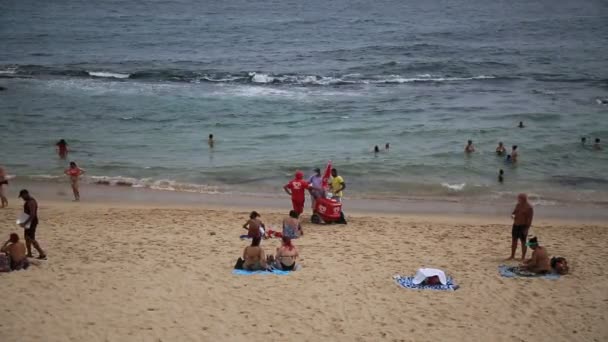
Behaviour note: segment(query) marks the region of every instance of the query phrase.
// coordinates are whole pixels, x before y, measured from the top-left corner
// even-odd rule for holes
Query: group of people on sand
[[[253,271],[277,269],[287,271],[291,271],[295,269],[296,265],[296,260],[299,255],[298,249],[293,244],[292,239],[296,239],[304,235],[299,219],[299,215],[295,210],[291,210],[288,217],[284,218],[282,224],[282,232],[275,234],[269,229],[267,229],[261,219],[261,215],[255,211],[251,212],[249,220],[242,227],[248,231],[247,237],[252,239],[251,246],[245,247],[242,257],[237,262],[235,268]],[[260,245],[262,240],[271,237],[280,237],[282,241],[275,254],[267,256],[263,249]]]
[[[507,260],[514,260],[519,240],[522,248],[521,263],[518,269],[537,274],[544,274],[554,272],[561,274],[565,274],[569,271],[567,262],[565,258],[559,257],[550,258],[547,249],[541,245],[537,237],[532,237],[527,241],[529,230],[532,224],[534,214],[534,210],[531,204],[529,203],[527,194],[523,193],[518,195],[518,201],[512,213],[513,223],[511,235],[512,236],[511,255]],[[531,258],[526,259],[526,255],[528,246],[532,249],[532,253]]]
[[[314,209],[316,200],[325,196],[327,192],[323,184],[323,179],[320,168],[314,168],[314,174],[309,177],[308,181],[304,179],[304,173],[300,171],[296,171],[294,178],[286,184],[283,188],[286,193],[291,196],[293,210],[299,214],[302,214],[304,210],[305,200],[305,190],[309,191],[311,197],[312,207]],[[339,175],[336,168],[331,168],[331,177],[328,182],[328,191],[332,194],[331,198],[336,201],[342,202],[344,190],[346,189],[346,183],[343,177]]]

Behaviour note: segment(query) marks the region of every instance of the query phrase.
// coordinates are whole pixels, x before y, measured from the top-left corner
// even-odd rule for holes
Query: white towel
[[[21,214],[16,221],[16,224],[19,225],[28,220],[29,219],[29,215],[25,213],[21,213]],[[30,227],[31,222],[25,226],[25,229],[29,229]]]
[[[447,281],[447,278],[444,272],[444,271],[438,269],[428,268],[422,268],[417,270],[417,272],[413,280],[413,283],[417,285],[421,284],[424,280],[430,277],[434,276],[438,276],[440,281],[442,285],[446,285]]]

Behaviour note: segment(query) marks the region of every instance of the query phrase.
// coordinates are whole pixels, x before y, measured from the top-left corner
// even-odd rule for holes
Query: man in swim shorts
[[[321,174],[321,170],[319,168],[315,168],[314,170],[314,174],[310,177],[308,181],[310,186],[310,191],[312,203],[312,207],[314,210],[315,201],[316,199],[324,196],[323,181]]]
[[[513,219],[512,234],[511,256],[508,260],[514,259],[518,240],[521,240],[522,250],[522,260],[525,260],[526,250],[527,252],[526,241],[529,229],[532,223],[534,212],[532,206],[529,204],[527,195],[521,192],[518,196],[518,202],[512,214]]]
[[[31,249],[32,244],[39,254],[38,259],[46,260],[46,255],[36,240],[36,231],[38,223],[38,218],[37,214],[38,206],[37,202],[29,193],[27,189],[22,189],[18,196],[24,200],[24,213],[28,215],[28,219],[19,225],[24,228],[24,235],[26,243],[27,257],[33,257]]]

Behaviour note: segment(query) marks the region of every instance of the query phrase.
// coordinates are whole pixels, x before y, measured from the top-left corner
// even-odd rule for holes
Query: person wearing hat
[[[518,196],[518,202],[512,214],[513,221],[512,232],[512,236],[511,255],[509,259],[510,260],[514,259],[518,240],[521,240],[522,250],[522,260],[525,260],[526,252],[527,252],[526,241],[529,229],[532,223],[534,211],[528,200],[527,194],[521,192]]]
[[[547,273],[551,271],[551,264],[546,248],[541,246],[538,241],[537,237],[533,237],[525,244],[533,250],[531,259],[524,260],[520,268],[534,273],[543,274]]]
[[[308,182],[310,185],[310,190],[312,206],[313,210],[315,205],[315,200],[324,196],[323,181],[320,168],[314,168],[314,174],[309,178]]]
[[[305,190],[310,189],[309,183],[303,179],[304,175],[301,171],[296,171],[295,178],[288,183],[284,187],[284,191],[291,196],[292,200],[293,210],[299,214],[303,214],[305,199]]]
[[[28,218],[24,221],[20,223],[20,226],[24,228],[24,234],[26,245],[27,253],[27,257],[33,257],[31,249],[32,244],[39,254],[38,259],[46,259],[46,254],[40,246],[36,239],[36,230],[38,223],[38,218],[37,213],[38,205],[36,200],[30,195],[28,190],[22,189],[20,192],[18,197],[24,199],[24,208],[23,212],[28,215]]]

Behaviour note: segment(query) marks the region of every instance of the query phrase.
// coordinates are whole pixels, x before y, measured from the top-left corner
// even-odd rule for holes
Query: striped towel
[[[542,278],[555,280],[560,278],[560,275],[556,273],[538,274],[522,270],[521,270],[516,266],[501,265],[497,267],[501,276],[509,278],[523,277],[526,278],[531,277],[538,278]]]

